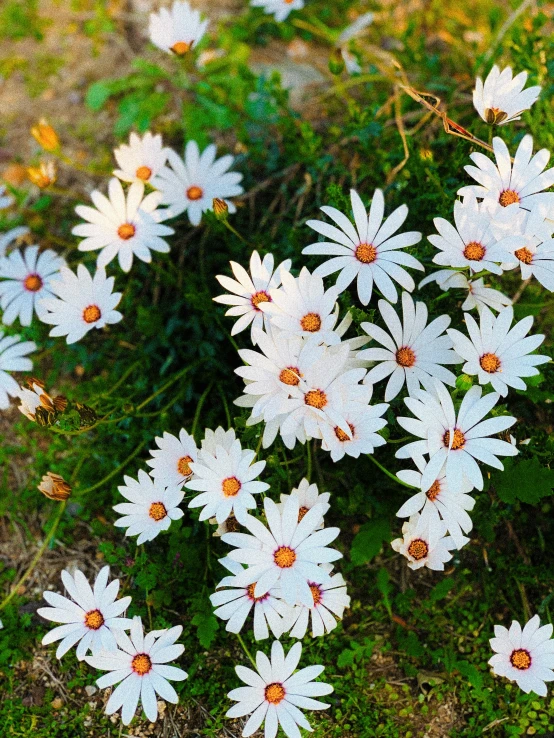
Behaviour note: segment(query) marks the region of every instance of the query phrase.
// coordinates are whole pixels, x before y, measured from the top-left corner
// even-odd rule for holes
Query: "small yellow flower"
[[[48,471],[47,474],[42,478],[41,483],[37,486],[40,492],[50,499],[60,501],[68,499],[71,493],[71,486],[59,475]]]
[[[56,132],[52,126],[50,126],[46,120],[43,118],[39,120],[38,124],[31,128],[31,133],[32,135],[43,149],[53,152],[60,148],[60,142]]]
[[[47,162],[41,162],[39,167],[28,167],[27,172],[29,180],[40,188],[43,189],[55,183],[57,176],[56,166],[54,162],[51,161]]]

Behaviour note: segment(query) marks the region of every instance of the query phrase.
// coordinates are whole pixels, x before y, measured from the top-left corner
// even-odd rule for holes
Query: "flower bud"
[[[330,72],[334,75],[340,75],[345,69],[345,63],[341,48],[335,48],[331,53],[329,60],[329,68]]]
[[[467,391],[472,387],[473,383],[473,377],[466,374],[461,374],[456,380],[456,388],[463,391]]]
[[[229,209],[227,203],[223,200],[218,198],[214,198],[212,204],[214,213],[217,219],[221,221],[225,221],[228,217],[228,213]]]
[[[27,170],[27,175],[30,181],[42,189],[46,188],[55,182],[57,178],[57,173],[55,163],[51,161],[49,162],[41,162],[39,167],[29,167]]]
[[[71,490],[71,486],[59,475],[48,471],[47,474],[42,478],[41,483],[37,486],[40,492],[50,499],[60,501],[66,500],[70,496]]]
[[[32,135],[44,150],[52,152],[58,150],[60,147],[59,139],[55,130],[48,123],[43,117],[37,124],[31,128],[31,133]]]

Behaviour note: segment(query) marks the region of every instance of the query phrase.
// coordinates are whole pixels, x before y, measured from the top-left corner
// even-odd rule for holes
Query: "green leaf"
[[[348,666],[353,666],[355,653],[352,649],[344,649],[339,655],[337,659],[337,666],[340,668],[344,668]]]
[[[456,662],[455,668],[459,671],[461,675],[467,678],[471,686],[481,690],[483,683],[483,676],[477,669],[475,665],[465,661]]]
[[[432,602],[436,602],[446,597],[455,584],[453,579],[449,578],[444,578],[437,583],[430,593],[429,598]]]
[[[490,487],[494,489],[501,500],[506,503],[512,504],[517,500],[529,504],[537,504],[542,498],[552,494],[554,486],[554,470],[540,465],[539,460],[535,458],[516,461],[509,459],[504,462],[505,472],[497,472],[491,477]]]
[[[87,92],[85,101],[87,105],[92,111],[100,111],[106,102],[112,94],[112,86],[109,82],[103,81],[98,81],[90,86]]]
[[[363,525],[353,541],[351,549],[351,560],[354,565],[358,566],[367,563],[377,555],[381,549],[383,542],[389,540],[391,534],[389,521],[385,519],[375,519]]]
[[[219,628],[219,624],[217,619],[214,615],[202,613],[197,613],[192,619],[191,623],[197,627],[197,633],[199,641],[203,648],[209,649],[215,637],[216,633]]]

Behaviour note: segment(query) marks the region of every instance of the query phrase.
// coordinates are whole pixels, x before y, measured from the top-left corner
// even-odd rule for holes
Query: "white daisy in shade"
[[[255,640],[260,640],[268,638],[270,629],[275,638],[280,638],[283,632],[283,618],[289,611],[289,607],[279,596],[278,586],[273,588],[260,597],[254,597],[254,584],[242,586],[236,584],[236,575],[241,573],[244,569],[242,565],[227,557],[218,561],[233,574],[223,578],[217,586],[217,591],[209,597],[215,609],[213,614],[227,622],[226,630],[233,633],[239,633],[253,608],[253,628]]]
[[[149,36],[152,43],[161,50],[181,57],[185,55],[200,42],[206,31],[209,20],[203,19],[199,11],[192,8],[188,2],[176,0],[170,9],[162,8],[156,13],[151,13],[149,19]]]
[[[253,251],[250,260],[250,274],[240,265],[235,262],[230,262],[236,280],[222,275],[215,275],[218,282],[227,290],[232,293],[215,297],[213,301],[233,306],[224,314],[228,316],[240,316],[231,330],[231,335],[236,335],[251,325],[251,342],[256,346],[255,329],[261,329],[269,324],[268,315],[264,315],[259,306],[262,303],[271,301],[270,290],[279,287],[281,283],[281,272],[290,270],[291,260],[284,261],[274,270],[274,258],[272,254],[266,254],[262,261],[257,251]]]
[[[291,11],[296,10],[301,10],[304,6],[304,0],[250,0],[250,5],[253,7],[258,7],[263,9],[266,14],[273,14],[276,21],[281,22],[285,20]]]
[[[526,71],[519,73],[514,78],[511,67],[506,67],[501,72],[498,66],[494,65],[483,83],[479,76],[476,80],[476,86],[473,92],[473,104],[482,119],[489,124],[502,125],[520,119],[522,112],[530,108],[540,95],[541,86],[530,87],[524,90],[528,75]]]
[[[477,308],[479,314],[485,305],[486,306],[498,312],[504,307],[512,304],[512,302],[510,298],[499,291],[486,286],[483,278],[468,280],[466,276],[462,273],[451,269],[446,269],[434,272],[419,283],[419,288],[434,281],[437,283],[441,290],[446,291],[453,288],[459,288],[467,290],[468,294],[462,305],[462,310],[467,311]]]
[[[153,631],[145,635],[140,617],[133,618],[129,637],[123,630],[116,633],[118,650],[86,657],[87,663],[97,669],[109,672],[96,681],[97,686],[102,689],[120,683],[110,696],[105,709],[106,714],[110,715],[122,708],[122,724],[129,725],[140,702],[148,720],[152,723],[156,721],[158,714],[156,694],[165,701],[176,704],[178,700],[178,696],[169,681],[184,681],[188,676],[185,671],[168,663],[180,657],[184,651],[184,645],[174,643],[182,632],[182,625],[168,629]]]
[[[416,570],[424,566],[430,569],[444,571],[444,564],[452,559],[452,550],[457,548],[453,538],[446,535],[446,524],[442,520],[416,514],[403,524],[402,531],[403,537],[393,540],[391,544],[393,550],[400,553],[408,559],[408,565],[411,569]],[[467,543],[469,539],[465,538],[463,543]]]
[[[449,488],[444,469],[426,492],[419,491],[403,504],[396,514],[400,518],[410,517],[417,513],[421,513],[424,518],[428,516],[435,520],[442,519],[457,548],[461,548],[469,540],[462,534],[471,532],[473,524],[468,512],[474,509],[475,501],[468,493],[472,491],[473,486],[469,483],[463,484],[459,492],[454,493]],[[421,489],[422,474],[427,463],[419,456],[415,461],[419,471],[413,470],[402,470],[396,473],[398,478],[415,488]]]
[[[507,396],[509,387],[521,390],[527,389],[522,377],[536,376],[540,373],[536,366],[550,361],[550,356],[531,354],[544,341],[545,335],[539,334],[525,337],[533,325],[533,316],[528,316],[512,326],[514,312],[512,307],[506,307],[495,317],[486,306],[481,312],[479,326],[472,316],[467,315],[465,320],[469,338],[456,329],[450,329],[448,333],[452,340],[456,351],[466,362],[461,370],[467,375],[476,375],[481,386],[489,384],[502,396]]]
[[[496,274],[502,274],[501,263],[506,262],[512,246],[518,243],[517,237],[511,236],[498,240],[491,227],[489,214],[483,205],[478,203],[473,193],[469,192],[462,201],[454,202],[454,214],[455,228],[444,218],[434,218],[434,224],[440,235],[431,235],[427,238],[440,252],[433,257],[433,262],[443,266],[462,268],[469,267],[472,272],[479,272],[486,269]]]
[[[302,646],[300,642],[295,643],[286,655],[280,642],[274,640],[271,650],[271,660],[261,652],[257,652],[256,657],[257,672],[239,665],[235,667],[238,676],[247,686],[232,690],[227,697],[238,702],[226,713],[227,717],[236,718],[251,714],[243,729],[242,736],[246,738],[256,732],[265,721],[264,738],[275,738],[280,725],[287,738],[300,738],[299,726],[311,732],[311,726],[299,708],[312,710],[327,709],[329,705],[313,698],[332,693],[333,688],[330,684],[312,681],[324,671],[324,667],[320,665],[308,666],[294,673],[299,663],[302,653]]]
[[[323,517],[321,506],[315,506],[299,521],[299,502],[297,497],[290,495],[280,512],[274,501],[267,497],[263,500],[268,528],[249,514],[244,525],[252,534],[232,533],[223,536],[221,541],[238,548],[229,554],[230,558],[249,567],[236,575],[236,584],[246,586],[255,583],[254,596],[259,598],[268,592],[279,582],[283,599],[290,605],[301,603],[311,606],[313,599],[309,583],[323,584],[329,581],[330,577],[318,564],[331,562],[343,557],[340,552],[326,546],[339,535],[339,528],[326,528],[314,532],[319,527]]]
[[[358,353],[358,358],[378,363],[370,369],[364,380],[366,384],[374,384],[389,376],[384,398],[388,402],[397,396],[405,383],[410,396],[422,386],[432,390],[435,381],[443,382],[451,386],[455,386],[456,376],[442,365],[460,363],[461,359],[452,349],[452,340],[444,333],[450,322],[450,316],[442,315],[428,324],[428,309],[423,302],[415,302],[408,293],[402,292],[402,323],[390,303],[380,299],[378,305],[383,321],[389,330],[390,334],[372,323],[365,322],[360,325],[365,332],[385,348],[366,348]]]
[[[0,185],[0,209],[5,209],[12,205],[14,201],[13,197],[7,193],[5,185]]]
[[[97,260],[97,268],[104,268],[117,256],[120,267],[126,272],[130,271],[134,256],[146,263],[151,263],[151,251],[169,253],[170,247],[162,237],[173,234],[173,229],[158,222],[161,214],[155,210],[160,200],[160,194],[155,191],[144,197],[144,183],[139,181],[132,183],[126,195],[118,178],[111,178],[108,188],[108,198],[97,190],[91,192],[91,198],[96,208],[80,205],[76,207],[77,214],[88,222],[74,227],[72,233],[85,238],[79,245],[79,251],[101,250]]]
[[[19,238],[29,233],[29,229],[23,226],[19,226],[11,229],[4,233],[0,234],[0,258],[4,256],[7,248],[15,241]]]
[[[405,290],[412,291],[415,286],[413,279],[402,267],[408,267],[424,271],[424,267],[416,258],[400,250],[414,245],[421,240],[421,233],[412,231],[394,235],[406,220],[409,207],[402,205],[383,221],[385,205],[384,197],[381,189],[376,189],[368,215],[360,197],[355,190],[351,190],[351,199],[355,225],[342,212],[332,207],[321,208],[339,227],[332,226],[322,221],[310,220],[306,224],[325,237],[327,241],[312,244],[303,249],[302,253],[335,256],[314,270],[316,275],[326,276],[337,271],[341,271],[335,287],[342,293],[357,276],[358,297],[364,306],[370,301],[374,283],[386,299],[392,302],[397,302],[397,290],[393,282],[398,282]]]
[[[65,264],[65,260],[51,250],[46,250],[39,254],[39,246],[30,246],[22,250],[16,249],[0,260],[0,305],[3,311],[2,322],[7,325],[11,325],[17,317],[22,326],[30,326],[34,312],[40,317],[41,312],[39,300],[52,295],[51,282],[59,278],[60,270]]]
[[[155,438],[158,449],[150,450],[151,458],[146,462],[151,468],[150,475],[166,486],[182,486],[193,474],[190,464],[196,461],[198,456],[198,451],[193,437],[188,434],[185,430],[181,429],[178,437],[166,432],[160,437]]]
[[[162,137],[158,134],[154,135],[149,130],[141,137],[132,131],[130,135],[129,144],[123,144],[113,151],[119,168],[113,171],[114,175],[125,182],[149,182],[163,167],[167,160],[167,148],[163,146]]]
[[[65,336],[68,344],[76,342],[94,328],[102,329],[105,325],[117,323],[123,318],[122,314],[115,310],[121,299],[121,293],[113,293],[114,277],[106,277],[105,269],[97,269],[93,278],[83,264],[78,264],[77,275],[68,268],[62,267],[60,271],[60,279],[50,283],[49,288],[56,297],[42,299],[39,307],[41,311],[39,316],[41,321],[55,326],[48,335],[56,337]]]
[[[189,502],[189,508],[203,507],[200,513],[200,520],[206,520],[214,515],[218,523],[222,523],[232,513],[240,524],[244,524],[247,517],[247,510],[256,507],[256,501],[253,496],[269,489],[269,485],[263,482],[255,481],[265,467],[266,461],[253,462],[257,452],[247,449],[243,450],[239,440],[235,440],[229,450],[217,445],[213,454],[203,450],[199,461],[191,463],[191,468],[194,473],[194,478],[184,484],[189,489],[202,492]]]
[[[403,398],[405,403],[416,418],[397,417],[399,425],[422,440],[407,444],[397,451],[396,458],[411,458],[416,460],[418,456],[429,455],[429,461],[422,474],[421,490],[427,492],[445,467],[445,474],[449,488],[454,492],[460,491],[466,483],[480,490],[483,490],[483,479],[477,460],[502,471],[504,467],[496,456],[515,456],[518,452],[511,444],[489,436],[502,432],[517,422],[513,416],[498,416],[482,420],[497,404],[499,396],[496,392],[482,396],[482,388],[474,385],[465,395],[457,414],[451,396],[443,385],[436,383],[434,393],[420,390],[412,397]]]
[[[317,505],[321,506],[322,515],[326,514],[330,508],[329,500],[330,496],[330,492],[324,492],[320,494],[317,484],[313,483],[311,485],[306,478],[303,478],[297,488],[292,489],[290,495],[284,494],[280,494],[280,501],[277,505],[280,511],[283,509],[284,504],[289,497],[294,496],[298,497],[299,507],[299,517],[298,522],[300,522],[307,512]],[[323,527],[323,520],[320,526]]]
[[[297,335],[330,345],[340,343],[340,338],[335,329],[338,313],[335,307],[339,291],[335,286],[326,291],[321,277],[311,273],[304,266],[296,279],[288,272],[281,272],[282,287],[270,290],[271,301],[259,303],[260,309],[269,316],[271,325],[291,336]]]
[[[15,371],[20,372],[32,370],[33,366],[32,360],[28,356],[31,352],[35,351],[37,347],[35,343],[31,341],[22,341],[18,335],[10,336],[4,335],[4,332],[0,330],[0,409],[7,409],[9,406],[9,396],[14,397],[19,397],[21,391],[20,387],[13,377],[7,372]]]
[[[48,632],[42,639],[43,646],[61,640],[56,653],[59,660],[78,642],[76,653],[78,660],[83,659],[89,650],[94,654],[102,650],[114,651],[117,647],[115,632],[131,628],[132,620],[120,617],[132,601],[130,596],[116,600],[119,589],[119,579],[115,579],[108,585],[109,567],[105,565],[98,574],[92,588],[82,571],[76,570],[73,576],[67,571],[62,571],[61,576],[63,584],[71,599],[50,591],[44,591],[43,596],[50,607],[37,609],[38,614],[45,619],[64,624]]]
[[[138,481],[128,476],[124,476],[125,485],[118,487],[119,492],[130,502],[114,505],[114,511],[124,516],[114,522],[114,526],[126,528],[125,536],[132,536],[138,535],[137,545],[153,540],[159,533],[166,530],[170,527],[172,520],[177,520],[183,517],[183,511],[178,507],[184,496],[180,485],[165,486],[162,482],[153,479],[141,469],[138,473]]]
[[[350,606],[350,598],[347,593],[346,583],[340,573],[331,574],[333,568],[332,564],[322,564],[321,568],[325,569],[330,575],[330,581],[322,584],[310,583],[313,600],[312,606],[298,605],[290,609],[285,618],[284,632],[289,632],[290,637],[301,639],[306,635],[311,614],[311,631],[313,637],[321,636],[332,631],[343,617],[345,609]]]
[[[236,435],[234,429],[230,429],[226,431],[220,426],[214,431],[210,429],[205,429],[205,436],[201,443],[201,450],[199,453],[200,458],[203,453],[214,456],[218,446],[222,447],[229,452],[236,439]]]
[[[242,179],[242,174],[228,171],[235,159],[229,154],[216,160],[217,148],[211,143],[201,154],[196,141],[188,141],[185,150],[184,161],[172,150],[168,150],[168,163],[151,182],[162,194],[162,204],[167,205],[166,217],[174,217],[186,211],[192,225],[196,226],[200,224],[203,213],[213,209],[213,200],[217,198],[226,201],[230,213],[236,212],[236,208],[228,198],[243,194],[243,189],[239,183]]]
[[[509,629],[499,625],[494,626],[495,637],[489,640],[492,649],[495,653],[488,662],[492,667],[494,675],[503,676],[516,683],[525,693],[534,692],[539,696],[546,697],[547,689],[545,682],[554,681],[554,639],[552,639],[553,627],[551,623],[540,627],[539,615],[534,615],[522,629],[518,621],[513,621]]]
[[[532,211],[535,207],[539,207],[544,217],[554,210],[554,192],[544,192],[554,184],[554,168],[544,171],[550,157],[548,150],[542,149],[533,156],[533,140],[531,135],[526,135],[519,145],[512,164],[509,151],[504,141],[498,137],[493,138],[493,144],[497,165],[480,152],[474,152],[469,156],[477,166],[468,165],[464,167],[468,174],[480,184],[465,186],[458,191],[459,195],[471,194],[484,200],[484,204],[492,206],[499,204],[504,207],[517,203],[523,209]]]

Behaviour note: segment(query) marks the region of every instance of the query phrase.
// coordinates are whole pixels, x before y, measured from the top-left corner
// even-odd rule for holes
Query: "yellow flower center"
[[[485,255],[486,249],[480,243],[476,242],[471,242],[464,248],[463,254],[467,260],[481,261]]]
[[[298,522],[300,522],[309,511],[309,508],[304,506],[303,506],[299,508]]]
[[[264,291],[257,291],[251,298],[251,303],[255,310],[259,310],[258,305],[261,303],[266,303],[272,301],[270,296]]]
[[[274,560],[277,566],[281,568],[291,568],[296,560],[296,554],[294,550],[289,547],[285,546],[280,546],[274,553]]]
[[[514,252],[518,260],[528,265],[532,264],[534,255],[527,247],[522,247]]]
[[[315,607],[321,602],[322,598],[322,591],[318,584],[313,583],[309,585],[313,597],[314,605]]]
[[[285,689],[281,683],[273,683],[266,686],[265,691],[265,700],[272,704],[279,704],[284,698],[286,693]]]
[[[179,474],[186,477],[191,475],[192,471],[189,465],[193,460],[189,455],[182,457],[178,460],[177,466],[177,470]]]
[[[300,324],[303,331],[310,332],[314,333],[320,330],[322,323],[321,319],[319,315],[315,313],[308,313],[301,319]]]
[[[233,497],[237,495],[240,490],[242,486],[241,482],[235,477],[230,477],[223,480],[222,485],[222,490],[225,497]]]
[[[437,498],[441,490],[440,483],[437,479],[428,490],[425,494],[427,498],[432,502]]]
[[[490,373],[494,373],[500,371],[501,362],[499,358],[493,353],[485,353],[480,359],[480,365],[485,372]]]
[[[296,386],[299,384],[301,375],[299,369],[291,366],[284,369],[280,372],[279,379],[281,382],[289,386]]]
[[[131,666],[134,672],[140,676],[143,676],[150,672],[152,668],[152,662],[149,655],[145,653],[138,654],[133,658]]]
[[[372,263],[376,260],[377,256],[377,251],[376,247],[370,244],[363,243],[358,245],[355,251],[355,256],[357,260],[364,264],[368,264]]]
[[[202,198],[204,193],[201,187],[195,186],[191,186],[186,190],[186,195],[188,199],[194,201],[198,200]]]
[[[167,516],[167,511],[165,505],[161,502],[155,502],[150,505],[149,511],[149,515],[153,520],[157,522],[163,519]]]
[[[43,285],[43,281],[38,274],[29,274],[24,281],[24,288],[28,291],[32,292],[36,292],[40,290]]]
[[[334,432],[339,441],[346,442],[352,440],[354,436],[355,431],[355,427],[350,423],[348,423],[351,433],[351,437],[349,437],[347,433],[337,426],[334,428]]]
[[[92,630],[97,630],[103,626],[104,622],[104,618],[101,612],[97,609],[90,611],[85,615],[84,623],[86,627]]]
[[[123,240],[128,240],[135,235],[136,229],[134,225],[129,223],[124,223],[119,227],[117,232],[119,237]]]
[[[328,403],[326,395],[322,390],[316,389],[308,392],[305,396],[305,404],[320,410],[324,408]]]
[[[429,550],[429,546],[424,540],[420,539],[414,539],[410,544],[408,548],[408,553],[414,560],[418,561],[424,559],[428,554]]]
[[[504,207],[506,207],[514,203],[520,202],[520,198],[518,193],[514,190],[507,189],[507,190],[502,191],[499,197],[499,204]]]
[[[189,42],[179,41],[174,44],[170,49],[175,55],[179,56],[183,56],[189,51],[190,51],[193,45],[194,41]]]
[[[411,348],[407,347],[401,347],[396,353],[396,360],[399,365],[406,368],[412,367],[416,361],[416,357],[414,352]]]
[[[465,444],[465,437],[461,430],[455,428],[454,432],[454,436],[452,444],[452,450],[457,450],[462,449]],[[443,442],[444,446],[448,448],[450,443],[450,432],[446,431],[443,437]]]
[[[268,598],[269,594],[268,592],[260,597],[255,597],[254,593],[256,585],[256,583],[253,583],[247,586],[247,594],[249,598],[255,602],[259,602],[264,600]]]
[[[88,324],[96,322],[100,319],[102,314],[100,308],[96,305],[89,305],[84,309],[83,314],[83,320]]]
[[[144,165],[139,167],[136,171],[136,176],[137,178],[142,180],[143,181],[148,181],[152,174],[152,169]]]
[[[516,649],[511,653],[510,657],[510,661],[513,667],[519,670],[523,671],[529,669],[531,665],[532,661],[531,656],[527,650],[523,649]]]

